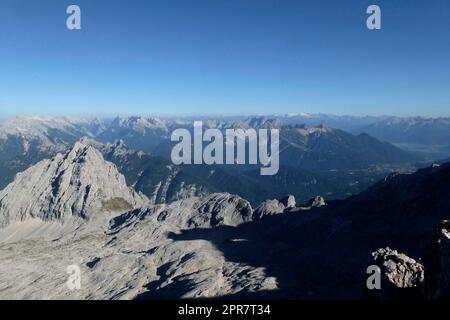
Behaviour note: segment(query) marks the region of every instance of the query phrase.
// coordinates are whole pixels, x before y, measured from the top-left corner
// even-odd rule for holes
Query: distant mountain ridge
[[[414,117],[406,118],[390,117],[382,121],[371,124],[363,128],[365,132],[381,140],[399,143],[436,144],[443,144],[448,145],[450,140],[450,118],[434,118]]]
[[[284,164],[294,166],[298,166],[312,170],[353,169],[367,168],[368,166],[380,164],[388,164],[411,163],[420,160],[388,143],[379,141],[366,134],[360,134],[355,136],[344,131],[321,126],[315,127],[300,126],[288,127],[284,127],[280,130],[281,142],[280,149],[281,159],[285,159]]]
[[[56,153],[69,151],[75,142],[84,137],[101,142],[102,146],[97,146],[107,160],[115,163],[124,174],[128,183],[157,203],[168,202],[191,196],[224,191],[235,192],[245,197],[255,204],[272,197],[279,197],[288,191],[304,201],[318,194],[323,194],[328,198],[342,198],[361,191],[375,181],[393,171],[408,171],[415,167],[416,158],[389,144],[380,142],[364,134],[356,136],[338,129],[322,126],[311,126],[287,123],[286,119],[266,117],[203,119],[205,128],[218,128],[222,130],[229,128],[277,128],[281,130],[281,156],[279,177],[264,178],[254,174],[256,167],[248,166],[231,167],[227,166],[174,166],[170,160],[170,151],[174,143],[170,141],[170,133],[177,128],[192,130],[193,122],[189,119],[163,119],[151,117],[117,117],[113,119],[90,119],[39,117],[17,117],[0,125],[0,190],[12,181],[15,175],[41,160],[53,157]],[[116,141],[123,141],[123,145],[115,145]],[[300,184],[293,177],[303,180]],[[115,152],[124,152],[121,156]]]

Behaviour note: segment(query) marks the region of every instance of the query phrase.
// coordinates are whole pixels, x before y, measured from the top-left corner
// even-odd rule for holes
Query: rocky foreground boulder
[[[434,238],[426,249],[421,261],[419,262],[403,254],[389,248],[382,248],[372,254],[369,265],[374,265],[379,267],[381,272],[381,285],[379,290],[373,290],[369,291],[370,296],[382,299],[403,299],[407,298],[424,299],[450,299],[450,221],[444,220],[437,229]]]
[[[424,277],[424,269],[422,264],[402,253],[388,248],[382,248],[377,251],[373,252],[369,264],[370,265],[379,267],[381,280],[379,289],[370,292],[375,296],[381,299],[415,298],[421,297],[421,286],[423,285]]]

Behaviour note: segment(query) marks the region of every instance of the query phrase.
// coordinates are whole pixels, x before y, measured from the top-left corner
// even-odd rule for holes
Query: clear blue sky
[[[445,115],[450,116],[450,0],[312,0],[308,1],[266,0],[129,0],[125,1],[101,0],[0,0],[0,114],[54,114],[241,113],[319,112],[339,114]],[[366,27],[366,7],[377,3],[382,9],[382,31],[369,31]],[[78,4],[82,11],[82,31],[66,30],[66,9],[69,4]]]

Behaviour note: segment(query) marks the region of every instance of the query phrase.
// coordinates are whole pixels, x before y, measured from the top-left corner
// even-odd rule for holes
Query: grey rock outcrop
[[[250,222],[253,218],[253,210],[251,204],[246,200],[236,195],[232,195],[227,193],[216,193],[200,198],[198,202],[194,203],[191,212],[192,212],[187,222],[187,227],[210,226],[212,227],[221,225],[236,226],[245,222]]]
[[[173,202],[169,204],[163,204],[159,205],[151,204],[145,206],[128,212],[114,218],[110,222],[110,229],[115,232],[123,228],[137,223],[150,217],[155,224],[162,224],[175,226],[180,229],[208,228],[222,226],[236,226],[252,220],[253,211],[249,202],[237,196],[226,193],[216,193],[201,197],[194,197]]]
[[[255,218],[260,219],[264,217],[273,215],[283,213],[286,208],[284,204],[282,204],[279,200],[275,199],[271,199],[273,200],[267,200],[263,202],[255,209],[255,213],[254,214]]]
[[[255,209],[254,214],[254,219],[260,219],[264,217],[283,213],[284,212],[289,209],[293,209],[296,205],[296,201],[294,196],[290,195],[283,198],[277,199],[267,200],[263,202]]]
[[[324,198],[320,196],[316,196],[308,201],[308,203],[303,207],[306,208],[316,208],[321,207],[326,205],[325,199]]]
[[[0,192],[0,227],[4,227],[12,221],[23,221],[29,218],[36,218],[46,221],[56,221],[64,222],[69,216],[87,220],[103,212],[123,212],[144,204],[148,199],[144,196],[137,193],[126,185],[125,178],[118,171],[115,165],[106,161],[98,150],[81,142],[77,142],[71,151],[63,155],[58,153],[52,160],[44,160],[31,167],[23,172],[18,174],[13,182]]]
[[[286,208],[295,208],[296,206],[296,200],[294,196],[293,195],[289,195],[279,200],[279,202],[283,204]]]
[[[421,289],[424,279],[424,268],[420,263],[404,254],[386,247],[372,253],[371,260],[369,264],[378,266],[381,271],[381,288],[370,292],[375,294],[382,299],[392,299],[418,297],[421,295]]]

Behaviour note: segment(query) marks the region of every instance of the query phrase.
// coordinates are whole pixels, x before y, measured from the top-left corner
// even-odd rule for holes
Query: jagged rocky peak
[[[382,248],[372,253],[369,265],[375,265],[379,267],[381,272],[380,276],[381,278],[380,288],[377,290],[373,290],[369,293],[375,294],[378,298],[384,299],[417,298],[421,296],[421,289],[424,279],[424,268],[422,264],[402,253],[388,248]]]
[[[260,219],[264,217],[283,213],[284,212],[289,209],[292,209],[296,207],[296,201],[294,195],[289,195],[283,198],[277,199],[267,200],[263,202],[255,209],[254,216],[255,218]]]
[[[70,217],[75,217],[88,220],[95,215],[109,212],[118,213],[143,205],[147,201],[146,197],[127,187],[124,176],[118,172],[117,167],[112,163],[105,161],[100,151],[88,144],[86,139],[76,142],[72,149],[64,155],[60,154],[49,160],[44,160],[31,167],[23,172],[18,174],[13,182],[0,192],[0,226],[4,226],[13,221],[21,221],[31,218],[38,218],[44,220],[57,220],[63,222]]]

